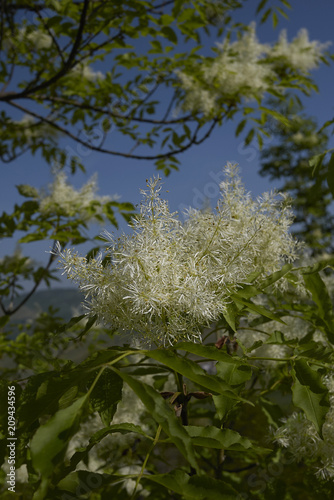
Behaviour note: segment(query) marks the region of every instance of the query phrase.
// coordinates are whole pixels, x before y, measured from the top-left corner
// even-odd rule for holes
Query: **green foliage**
[[[320,436],[322,437],[322,427],[325,421],[325,418],[329,408],[328,391],[321,380],[321,375],[316,371],[311,369],[306,361],[302,359],[294,361],[294,368],[293,373],[294,383],[292,388],[294,405],[302,409],[305,413],[308,419],[314,423]]]
[[[164,486],[168,489],[182,495],[183,498],[188,499],[204,500],[207,498],[216,498],[220,500],[230,500],[234,499],[238,492],[229,485],[224,482],[203,476],[191,476],[191,477],[182,471],[177,470],[168,474],[149,476],[145,476],[145,480],[156,482]]]
[[[332,153],[329,163],[328,162],[327,181],[328,187],[334,198],[334,153]]]
[[[54,458],[63,452],[70,436],[74,434],[78,427],[80,419],[80,415],[83,410],[84,404],[87,398],[83,395],[70,406],[57,412],[46,424],[38,429],[31,441],[31,449],[32,463],[36,471],[40,473],[42,477],[46,479],[52,474],[54,467]]]
[[[141,441],[150,464],[148,475],[144,466],[140,475],[141,486],[163,499],[171,491],[183,497],[204,499],[219,495],[228,498],[247,492],[247,481],[242,488],[239,481],[247,477],[248,466],[254,462],[263,463],[279,450],[273,441],[269,444],[256,421],[265,422],[278,430],[286,410],[274,402],[290,393],[288,407],[302,410],[310,422],[314,423],[320,439],[329,408],[328,390],[323,381],[324,373],[331,373],[333,350],[321,348],[309,339],[288,340],[282,332],[274,331],[262,345],[283,345],[292,350],[292,355],[277,364],[278,372],[273,371],[271,380],[261,375],[261,369],[256,360],[264,359],[238,349],[235,353],[224,346],[180,342],[175,348],[146,350],[115,346],[100,350],[81,362],[61,365],[55,370],[31,377],[18,400],[18,434],[23,442],[32,444],[20,450],[20,463],[28,462],[35,499],[52,498],[63,492],[77,496],[86,473],[77,469],[81,460],[88,465],[92,453],[111,435],[137,436],[136,443]],[[122,380],[143,403],[143,416],[150,422],[149,429],[128,421],[113,423],[116,410],[122,399]],[[96,475],[97,493],[118,491],[127,498],[125,486],[129,480],[138,478],[138,473],[120,474],[115,463],[112,468],[101,475]],[[325,283],[314,270],[305,268],[303,276],[312,293],[314,315],[325,316],[323,297],[329,300]],[[72,438],[80,432],[80,422],[86,422],[97,411],[100,415],[99,430],[91,430],[88,444],[68,456],[66,451]],[[175,391],[161,393],[150,383],[144,382],[143,375],[157,380],[166,371],[175,377]],[[174,447],[173,471],[161,473],[160,459],[164,459]],[[58,334],[65,335],[73,329],[80,330],[80,316],[58,329]],[[244,323],[250,313],[248,308],[241,307],[238,312],[237,324]],[[259,293],[256,288],[240,289],[241,296]],[[210,362],[217,375],[210,375],[201,366]],[[284,271],[266,279],[266,284],[272,284],[283,275]],[[227,464],[225,473],[221,461],[215,459],[216,453],[222,453]],[[272,323],[266,316],[257,316],[267,323]],[[276,387],[282,373],[281,390]],[[187,462],[193,472],[187,473]],[[259,315],[259,311],[252,310],[252,315]],[[243,472],[228,472],[232,468]],[[162,490],[155,490],[155,485],[160,485]],[[203,392],[202,388],[209,389],[211,393]],[[152,443],[150,448],[145,445],[147,441]],[[310,313],[307,307],[303,314]],[[152,454],[153,448],[160,451]],[[293,465],[293,474],[298,473]],[[290,267],[285,273],[294,271]],[[132,356],[137,360],[131,364]]]
[[[2,62],[0,66],[0,81],[4,86],[0,98],[8,107],[0,113],[1,134],[0,159],[7,164],[28,150],[32,154],[40,153],[47,163],[70,167],[72,173],[78,168],[84,169],[83,160],[92,150],[132,159],[155,160],[157,169],[167,174],[179,165],[178,155],[191,147],[204,141],[218,124],[233,117],[239,110],[246,116],[237,129],[237,133],[241,132],[249,118],[249,110],[242,101],[242,94],[234,96],[216,106],[213,115],[208,117],[197,111],[175,115],[175,104],[181,104],[186,97],[178,76],[181,71],[201,81],[201,68],[210,58],[199,53],[202,44],[215,51],[211,36],[230,38],[233,32],[241,36],[249,27],[233,19],[236,10],[243,6],[243,1],[230,1],[214,2],[210,0],[190,2],[171,1],[161,6],[160,2],[133,1],[115,2],[81,0],[71,4],[67,2],[43,1],[37,4],[6,2],[5,14],[1,19],[2,47]],[[289,68],[278,73],[281,87],[298,89],[306,94],[315,88],[311,78]],[[287,17],[288,2],[281,0],[277,2],[260,2],[256,12],[263,24],[270,16],[275,29],[281,16]],[[246,136],[246,145],[254,137],[255,129],[264,130],[263,125],[271,116],[284,124],[284,116],[258,102],[262,120],[252,117],[253,127]],[[110,134],[126,139],[126,147],[117,149],[118,139],[108,140]],[[275,82],[271,82],[267,91],[279,96]],[[163,91],[165,98],[163,107],[160,98]],[[256,134],[260,143],[262,135]],[[12,79],[14,71],[18,78]]]
[[[136,500],[223,499],[296,500],[310,497],[332,500],[334,495],[333,478],[333,406],[334,321],[333,316],[333,258],[325,255],[307,266],[288,264],[259,281],[259,274],[246,277],[248,282],[237,287],[218,322],[202,328],[203,343],[180,342],[168,348],[126,345],[129,336],[100,326],[95,316],[62,317],[61,309],[42,307],[39,313],[30,308],[24,317],[23,310],[42,282],[48,286],[55,280],[53,252],[44,267],[25,256],[18,247],[14,254],[0,259],[0,346],[1,366],[0,397],[0,469],[1,499],[103,499]],[[274,88],[270,89],[279,104],[258,99],[254,107],[245,106],[242,93],[222,99],[214,114],[193,110],[175,117],[172,113],[174,102],[181,106],[186,97],[177,75],[181,70],[205,85],[201,69],[210,59],[199,54],[208,34],[242,35],[247,27],[233,21],[233,12],[244,4],[240,1],[151,2],[127,0],[121,2],[53,0],[42,2],[6,2],[1,20],[3,60],[0,64],[1,102],[29,116],[16,122],[9,111],[1,111],[0,158],[8,163],[27,150],[41,153],[47,163],[67,164],[73,172],[82,167],[82,147],[138,159],[155,159],[157,168],[167,174],[179,165],[178,154],[208,137],[216,125],[240,112],[244,115],[236,128],[236,135],[245,134],[246,145],[257,137],[260,147],[271,132],[278,141],[263,147],[263,173],[284,181],[283,189],[297,196],[297,222],[314,255],[331,251],[333,176],[333,154],[328,162],[325,126],[316,135],[316,123],[302,115],[296,96],[284,107]],[[18,238],[23,245],[38,241],[60,241],[64,252],[69,244],[93,243],[86,257],[93,264],[102,240],[86,236],[90,220],[117,226],[120,215],[129,220],[134,209],[133,204],[95,198],[72,211],[56,202],[46,211],[40,193],[32,186],[19,184],[17,188],[24,201],[0,216],[0,238]],[[274,28],[290,6],[290,2],[263,0],[256,5],[260,23],[270,19]],[[283,87],[309,92],[314,86],[312,80],[285,67],[279,80]],[[16,492],[8,491],[9,430],[15,433]],[[131,151],[110,150],[104,143],[109,133],[121,134],[135,144]],[[76,151],[63,147],[63,138],[74,140]],[[167,113],[159,99],[164,91],[168,96]],[[24,77],[12,80],[13,70],[21,69]],[[148,150],[161,144],[161,153]],[[28,282],[31,290],[22,295]],[[100,75],[100,68],[111,68]]]
[[[318,130],[318,126],[314,118],[308,117],[303,111],[302,103],[293,95],[284,103],[276,102],[277,108],[286,121],[271,121],[268,128],[274,140],[269,140],[261,152],[261,175],[267,176],[272,180],[279,180],[280,184],[276,187],[287,193],[293,198],[296,227],[294,231],[308,246],[314,255],[320,255],[325,252],[331,255],[333,248],[332,229],[333,225],[332,202],[332,169],[331,162],[326,161],[327,148],[329,137],[324,130]]]

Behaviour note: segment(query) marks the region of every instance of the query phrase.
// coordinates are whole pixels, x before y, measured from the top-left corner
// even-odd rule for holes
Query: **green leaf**
[[[154,359],[160,362],[198,384],[204,387],[220,394],[227,392],[230,397],[240,400],[241,398],[235,394],[232,388],[227,384],[221,380],[217,379],[217,377],[207,374],[198,364],[188,359],[182,358],[178,356],[170,350],[161,350],[145,351],[145,354],[149,357]]]
[[[68,442],[78,429],[80,419],[86,400],[86,396],[82,396],[70,406],[57,412],[48,422],[40,427],[33,436],[30,447],[32,462],[35,469],[38,472],[45,478],[51,476],[55,465],[54,460],[60,453],[65,452]]]
[[[334,196],[334,153],[332,153],[330,160],[327,167],[327,174],[326,178],[329,189],[331,191],[333,198]]]
[[[278,24],[278,17],[276,12],[273,12],[272,16],[273,28],[276,28]]]
[[[121,355],[125,353],[129,355],[138,353],[138,349],[129,349],[126,347],[122,347],[112,346],[114,347],[99,351],[95,352],[94,354],[78,365],[74,372],[77,373],[86,372],[91,370],[95,368],[101,367],[116,359]]]
[[[260,396],[259,400],[261,409],[266,416],[268,421],[268,425],[273,425],[276,429],[282,425],[282,420],[284,416],[284,412],[282,411],[281,407],[276,404],[270,400]]]
[[[74,453],[71,458],[69,468],[66,469],[66,474],[68,474],[70,469],[74,470],[78,464],[82,461],[86,462],[88,459],[90,450],[97,444],[107,436],[114,433],[127,434],[133,432],[141,435],[153,441],[153,438],[149,436],[137,425],[129,423],[122,423],[109,426],[99,430],[92,435],[89,440],[89,444],[84,448],[82,448]],[[112,372],[117,376],[114,372]]]
[[[162,14],[160,18],[160,21],[162,25],[167,26],[173,23],[174,19],[175,18],[167,14]]]
[[[262,106],[261,105],[259,109],[265,113],[273,117],[278,121],[284,125],[289,128],[291,125],[291,124],[288,118],[281,113],[273,109],[267,108]]]
[[[322,378],[319,372],[312,369],[304,359],[297,359],[294,364],[294,369],[292,370],[292,374],[294,381],[292,388],[293,402],[295,406],[302,409],[309,421],[313,422],[320,436],[322,437],[322,426],[329,408],[329,404],[328,391],[322,382]]]
[[[301,341],[298,346],[298,356],[320,361],[331,362],[333,354],[333,349],[317,342],[311,340],[311,341],[304,344]]]
[[[19,243],[26,243],[43,240],[44,239],[46,238],[46,234],[40,233],[36,233],[32,234],[28,234],[25,236],[21,238],[20,237]]]
[[[153,53],[162,53],[163,51],[161,43],[157,40],[153,40],[149,42],[152,46],[152,49],[148,52]]]
[[[307,288],[312,294],[312,298],[318,306],[322,318],[328,317],[329,313],[332,309],[332,303],[325,284],[318,273],[314,273],[312,274],[304,274],[303,277],[305,284]]]
[[[315,302],[318,307],[319,315],[322,319],[323,318],[326,324],[325,332],[327,335],[329,341],[334,345],[334,326],[333,307],[332,303],[331,298],[328,292],[325,284],[318,273],[313,273],[311,274],[303,274],[303,278],[307,289],[311,292],[313,301]]]
[[[39,194],[37,189],[32,186],[28,185],[24,185],[23,184],[19,185],[16,185],[16,187],[20,195],[25,197],[32,198],[37,198]]]
[[[93,316],[88,318],[87,322],[82,332],[80,333],[79,338],[82,339],[82,338],[93,326],[96,323],[97,319],[97,315],[95,315]]]
[[[275,330],[266,341],[265,344],[285,344],[286,342],[286,341],[282,332]]]
[[[252,372],[251,367],[247,365],[228,364],[220,361],[216,365],[217,375],[223,380],[233,387],[233,386],[237,386],[243,384],[251,378]]]
[[[265,6],[268,2],[268,0],[261,0],[256,10],[256,14],[258,14]]]
[[[242,285],[240,289],[239,288],[235,295],[242,298],[247,298],[245,299],[251,298],[257,295],[262,293],[262,291],[258,289],[253,285]]]
[[[117,409],[117,405],[122,398],[122,394],[123,380],[113,371],[106,369],[99,378],[90,396],[90,404],[92,405],[93,411],[97,411],[100,415],[102,421],[105,426],[109,426],[110,423]]]
[[[182,424],[168,404],[154,388],[124,372],[112,367],[113,370],[126,382],[142,401],[153,418],[162,428],[193,468],[198,469],[193,446],[190,438]]]
[[[296,269],[300,269],[304,276],[306,274],[311,274],[315,272],[319,272],[325,268],[329,268],[334,269],[334,257],[330,257],[332,258],[321,260],[320,259],[317,263],[310,266],[302,267],[303,268],[298,268]]]
[[[240,121],[237,127],[236,130],[235,134],[237,138],[243,130],[247,122],[246,118],[245,120],[244,118],[241,122]]]
[[[8,315],[4,315],[0,317],[0,326],[1,328],[5,326],[8,322],[10,318],[10,316]]]
[[[251,346],[244,350],[248,353],[251,352],[256,349],[262,346],[263,345],[263,341],[261,340],[256,340]],[[250,360],[252,359],[250,358],[249,358]]]
[[[149,436],[142,430],[140,426],[129,423],[122,423],[120,424],[114,424],[104,428],[94,434],[90,439],[90,443],[97,443],[101,441],[105,437],[110,434],[115,433],[127,434],[133,432],[131,433],[136,433],[153,440],[154,439]]]
[[[255,129],[253,127],[248,133],[246,137],[244,142],[245,146],[249,145],[253,139],[255,133]]]
[[[219,418],[222,422],[226,421],[230,412],[235,406],[239,404],[239,402],[234,399],[232,399],[224,394],[225,395],[219,395],[217,396],[213,395],[212,398],[216,408],[217,414]]]
[[[180,495],[184,500],[207,500],[211,499],[220,500],[235,500],[238,496],[238,492],[235,490],[228,484],[224,482],[205,475],[198,475],[190,476],[183,471],[179,470],[175,470],[169,473],[150,475],[144,475],[141,479],[155,482]]]
[[[226,304],[223,314],[223,316],[227,323],[231,328],[235,333],[237,331],[236,322],[238,315],[238,308],[235,303],[231,302]]]
[[[80,499],[85,498],[87,493],[92,494],[92,487],[87,486],[90,485],[94,486],[94,490],[97,486],[102,489],[106,487],[107,485],[123,481],[127,476],[123,477],[119,475],[112,475],[102,474],[88,470],[76,470],[68,475],[57,484],[57,490],[56,492],[57,496],[53,496],[53,498],[58,498],[62,500],[72,500],[80,498]],[[67,492],[71,492],[70,496]]]
[[[84,314],[79,316],[71,318],[71,320],[67,323],[63,325],[62,325],[56,329],[56,333],[62,333],[68,330],[73,326],[80,322],[82,319],[86,317],[86,315]]]
[[[246,449],[252,448],[252,442],[247,438],[242,436],[237,432],[230,429],[222,429],[212,426],[208,426],[204,427],[200,426],[190,426],[186,426],[186,430],[192,439],[192,443],[197,446],[238,451],[243,451]]]
[[[173,29],[168,26],[164,26],[161,30],[161,33],[170,41],[175,44],[177,44],[178,40],[176,35]]]
[[[272,313],[267,309],[262,306],[257,305],[248,300],[239,298],[237,295],[234,294],[230,296],[234,301],[244,306],[248,309],[256,312],[262,316],[264,316],[272,320],[285,324],[283,320],[278,316]]]
[[[314,156],[309,160],[309,164],[312,168],[313,167],[312,175],[314,175],[316,170],[321,168],[323,161],[327,153],[327,151],[325,152]]]
[[[85,380],[86,371],[78,369],[77,371],[70,372],[63,376],[55,372],[49,372],[43,373],[30,377],[24,389],[20,399],[20,404],[18,408],[18,425],[20,429],[27,429],[33,426],[38,419],[46,415],[51,415],[59,409],[59,403],[65,394],[68,396],[73,388],[78,388],[80,382]]]
[[[280,7],[276,7],[277,11],[286,19],[288,20],[289,18],[285,11],[281,8]]]
[[[212,346],[208,346],[201,344],[196,344],[192,342],[180,342],[176,344],[176,348],[196,355],[204,358],[208,358],[214,360],[239,366],[244,365],[245,367],[245,363],[237,356],[232,356],[223,351]]]

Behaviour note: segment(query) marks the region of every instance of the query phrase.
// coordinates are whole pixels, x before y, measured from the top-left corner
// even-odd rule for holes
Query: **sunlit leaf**
[[[293,400],[294,405],[303,410],[307,418],[312,422],[313,422],[320,436],[322,436],[322,426],[325,420],[329,408],[328,391],[322,382],[322,378],[320,373],[311,368],[305,360],[300,359],[295,361],[294,368],[292,372],[294,380],[292,388]]]
[[[162,428],[193,468],[198,469],[197,461],[196,460],[191,439],[185,430],[182,424],[168,404],[154,388],[147,384],[133,377],[126,372],[117,370],[113,368],[120,377],[126,382],[142,401],[145,406],[154,419]]]

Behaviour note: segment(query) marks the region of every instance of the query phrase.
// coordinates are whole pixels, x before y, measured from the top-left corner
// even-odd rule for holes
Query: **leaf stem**
[[[144,461],[139,475],[137,478],[135,486],[133,493],[130,500],[134,500],[139,483],[144,473],[145,468],[151,453],[158,442],[162,428],[161,425],[159,425],[153,442],[149,450],[148,451]]]

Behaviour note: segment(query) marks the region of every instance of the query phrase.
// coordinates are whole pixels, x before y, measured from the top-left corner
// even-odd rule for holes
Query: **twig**
[[[45,268],[43,273],[40,277],[36,282],[34,286],[31,290],[26,296],[15,308],[7,310],[3,305],[1,302],[1,307],[3,311],[5,314],[10,316],[12,315],[25,304],[34,293],[40,284],[52,263],[55,258],[55,255],[51,252],[49,260]],[[55,248],[55,244],[54,242],[53,249],[54,250]]]

